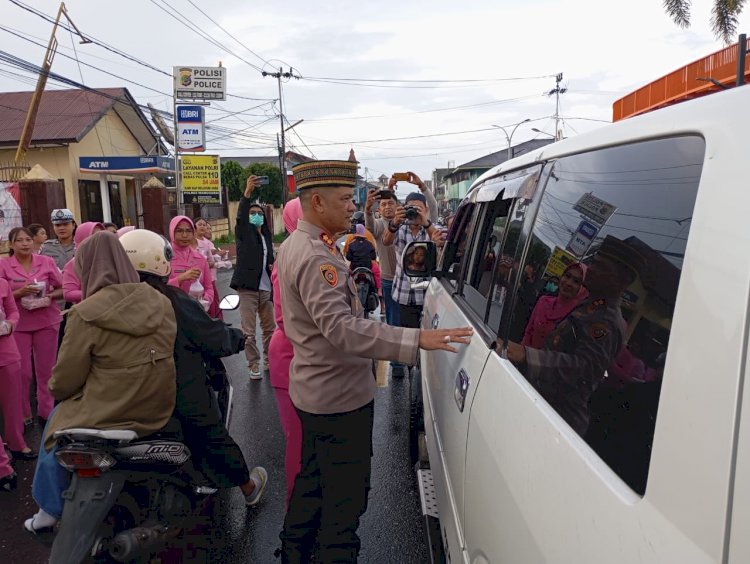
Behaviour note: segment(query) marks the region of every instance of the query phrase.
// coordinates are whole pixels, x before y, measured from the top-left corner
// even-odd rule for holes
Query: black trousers
[[[360,517],[365,513],[370,486],[374,401],[356,410],[340,414],[318,415],[298,410],[303,430],[301,469],[296,481],[280,537],[282,541],[282,563],[308,563],[315,550],[316,538],[318,546],[316,563],[356,563],[361,544],[357,532]]]
[[[423,309],[423,305],[407,305],[399,304],[400,316],[400,326],[408,328],[420,328],[421,317]]]

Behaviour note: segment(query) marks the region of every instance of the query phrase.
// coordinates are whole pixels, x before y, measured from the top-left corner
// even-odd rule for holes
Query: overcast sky
[[[223,155],[274,155],[279,127],[276,79],[262,76],[253,66],[272,71],[279,66],[305,78],[288,80],[283,86],[284,112],[291,124],[303,119],[288,135],[288,148],[320,158],[346,159],[352,147],[369,179],[409,169],[428,179],[434,168],[457,165],[508,147],[504,132],[491,126],[504,125],[509,135],[514,125],[528,118],[535,121],[520,126],[513,137],[513,145],[540,135],[532,127],[554,134],[555,98],[544,95],[555,86],[554,74],[562,72],[567,93],[561,97],[561,127],[566,137],[582,134],[610,121],[613,101],[644,84],[723,46],[709,31],[710,1],[693,0],[691,29],[681,30],[664,13],[661,0],[634,0],[616,3],[590,0],[544,1],[406,1],[350,2],[194,0],[66,0],[66,6],[75,23],[83,32],[170,73],[174,65],[214,66],[221,60],[228,73],[228,92],[237,96],[212,105],[207,117],[217,129],[208,132],[208,150]],[[112,77],[62,56],[74,56],[69,32],[58,32],[60,49],[52,71],[94,87],[126,86],[138,101],[171,111],[172,79],[95,45],[75,45],[79,59],[123,78]],[[52,25],[6,0],[0,0],[0,24],[46,46]],[[0,49],[39,65],[44,49],[0,29]],[[30,90],[34,87],[29,75],[0,61],[0,91]],[[245,61],[213,45],[166,13],[182,16]],[[60,3],[52,0],[23,0],[53,17]],[[374,82],[362,87],[350,79],[473,81],[480,82]],[[739,31],[750,32],[750,8],[740,19]],[[200,12],[199,8],[240,41],[242,46]],[[484,129],[489,130],[451,135],[442,134]]]

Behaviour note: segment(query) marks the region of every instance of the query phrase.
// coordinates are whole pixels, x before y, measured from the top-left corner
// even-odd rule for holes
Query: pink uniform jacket
[[[177,225],[181,221],[186,220],[193,226],[192,220],[186,216],[177,216],[171,220],[169,229],[173,250],[173,258],[171,262],[171,271],[168,282],[172,286],[179,287],[188,294],[192,281],[178,282],[177,277],[192,268],[196,268],[202,271],[199,279],[204,288],[203,299],[210,303],[213,301],[214,293],[211,275],[207,260],[201,253],[189,247],[181,248],[175,242],[174,235],[174,231]]]
[[[53,259],[43,255],[32,254],[32,266],[28,274],[14,255],[0,261],[0,276],[8,282],[12,291],[32,283],[36,282],[45,282],[47,293],[62,286],[62,277]],[[31,332],[54,325],[59,325],[62,320],[59,307],[56,300],[52,300],[50,306],[30,311],[21,307],[20,300],[15,300],[20,316],[16,331]]]
[[[19,314],[13,294],[8,282],[4,279],[0,277],[0,306],[2,309],[5,321],[9,322],[15,329],[19,320]],[[0,336],[0,366],[7,366],[16,363],[20,361],[20,355],[12,333],[9,335]]]
[[[274,264],[271,276],[274,300],[273,304],[276,324],[276,328],[273,333],[269,347],[270,380],[273,387],[288,390],[289,386],[289,369],[294,353],[293,347],[291,343],[287,338],[285,333],[281,305],[281,296],[277,270]]]
[[[65,265],[62,272],[63,286],[63,297],[66,302],[70,302],[74,304],[80,303],[82,296],[81,286],[80,281],[75,271],[75,260],[70,260]],[[94,230],[97,226],[104,230],[103,224],[96,222],[86,222],[77,227],[74,238],[76,250],[84,240],[94,233]]]

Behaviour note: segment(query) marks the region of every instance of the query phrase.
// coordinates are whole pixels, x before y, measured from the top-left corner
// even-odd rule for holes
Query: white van
[[[564,140],[502,164],[479,178],[461,205],[437,265],[428,264],[433,277],[424,299],[423,328],[475,327],[473,341],[456,354],[422,350],[420,360],[424,431],[429,461],[420,472],[422,491],[428,491],[431,472],[447,562],[568,563],[750,563],[750,389],[745,386],[748,364],[750,273],[750,142],[750,87],[739,87],[613,124],[588,134]],[[627,248],[641,260],[617,303],[622,319],[619,354],[603,363],[548,365],[588,411],[577,431],[556,400],[550,401],[524,362],[511,363],[503,343],[524,343],[530,318],[556,299],[555,286],[567,265],[587,262],[607,239]],[[576,356],[580,342],[594,343],[613,329],[592,324],[580,326],[565,354]],[[541,350],[555,349],[561,319],[550,324]],[[583,295],[564,319],[570,321],[592,302]]]

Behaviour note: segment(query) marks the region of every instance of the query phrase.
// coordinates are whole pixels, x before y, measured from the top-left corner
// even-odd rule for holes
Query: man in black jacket
[[[257,380],[263,379],[260,367],[260,356],[256,343],[256,319],[260,320],[263,343],[263,368],[268,369],[268,349],[275,326],[272,302],[271,267],[274,261],[272,239],[261,205],[251,202],[251,197],[255,188],[260,185],[260,178],[252,175],[247,178],[246,188],[239,204],[235,230],[237,245],[237,260],[230,287],[238,292],[240,299],[240,311],[242,323],[242,330],[246,337],[245,353],[248,363],[250,379]]]
[[[216,358],[233,355],[242,349],[243,334],[238,330],[228,327],[223,321],[210,318],[199,303],[180,289],[166,284],[163,277],[169,272],[168,245],[155,233],[145,230],[135,230],[122,236],[120,240],[141,279],[167,297],[172,304],[178,327],[174,349],[176,376],[176,400],[174,416],[180,423],[183,439],[190,450],[194,465],[212,485],[221,488],[241,487],[247,505],[256,505],[260,499],[267,481],[267,472],[260,466],[249,471],[242,452],[222,423],[219,407],[208,379],[204,359],[209,356]],[[164,248],[163,252],[159,250],[159,244]]]

